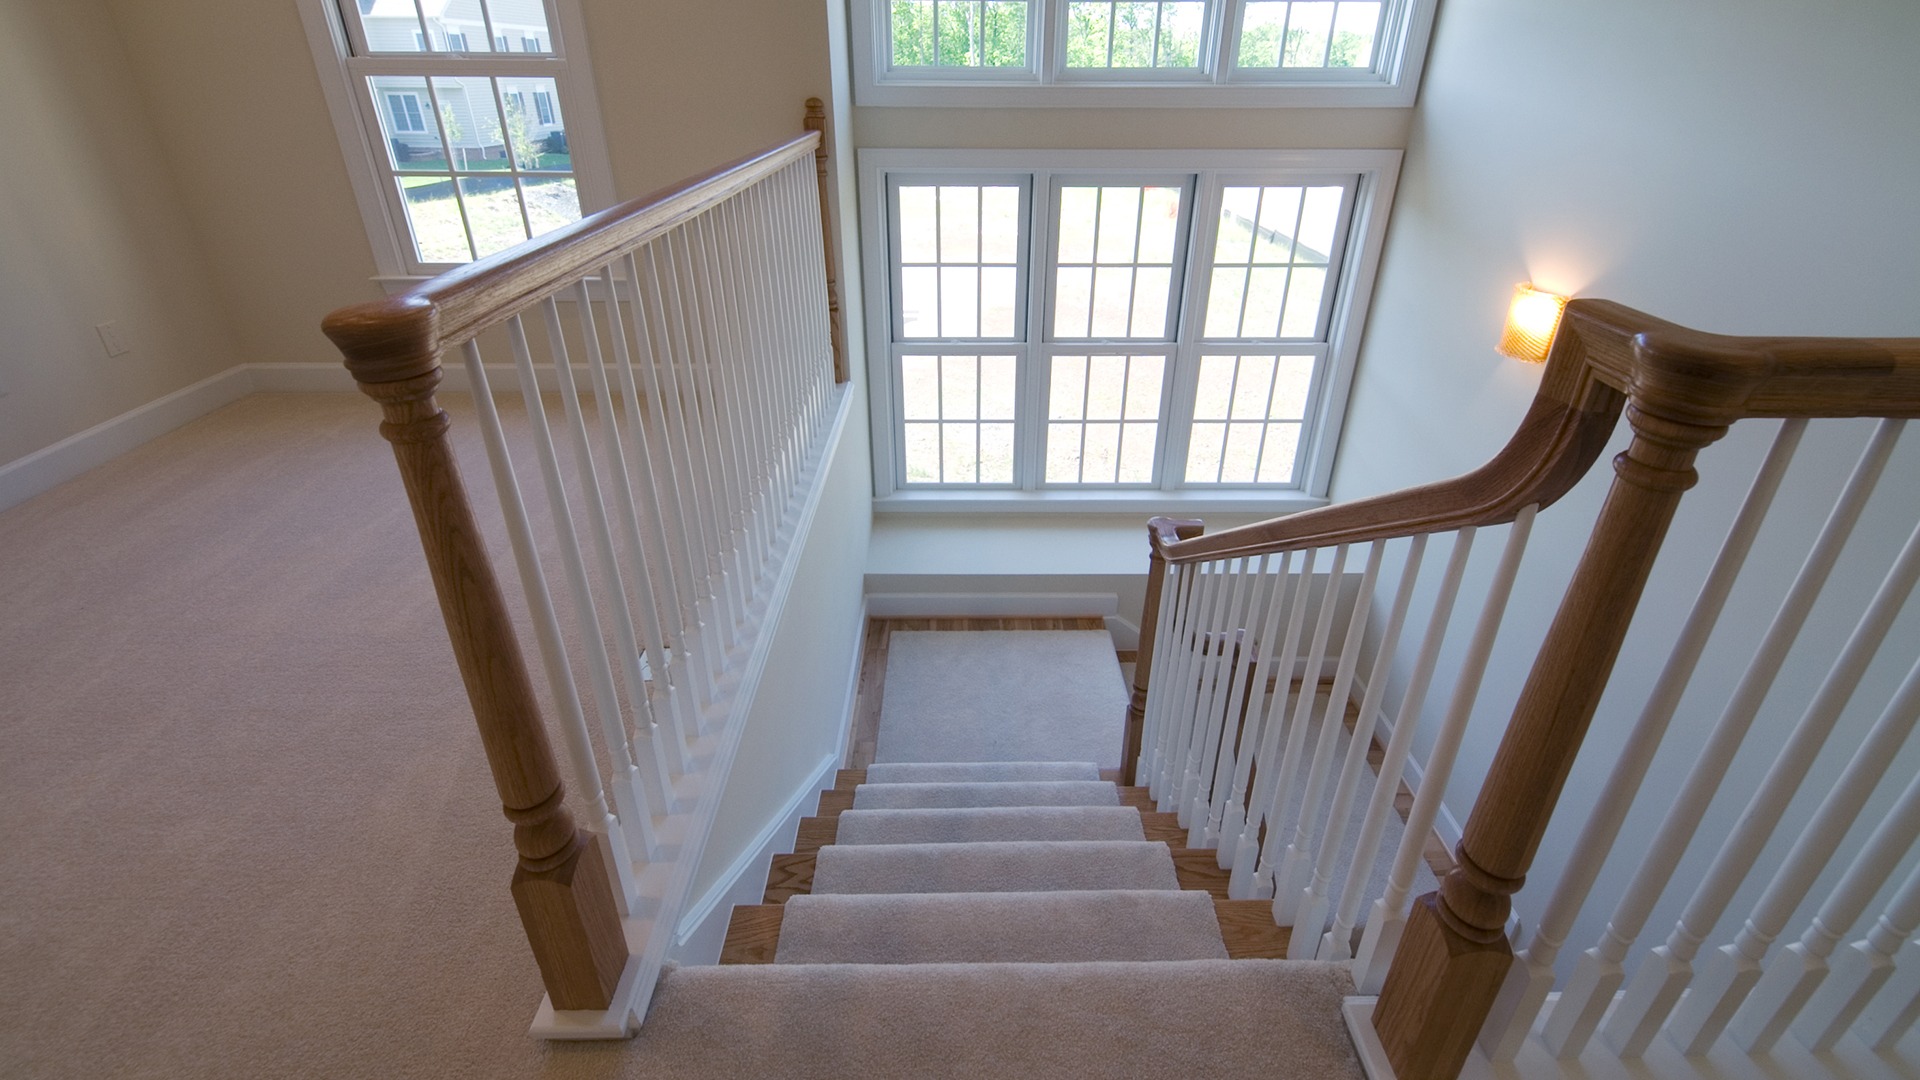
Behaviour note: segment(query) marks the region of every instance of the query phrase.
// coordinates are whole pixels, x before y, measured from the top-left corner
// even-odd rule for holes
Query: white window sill
[[[939,490],[899,492],[873,500],[873,509],[877,515],[920,514],[1036,513],[1047,514],[1137,514],[1143,519],[1153,516],[1203,516],[1208,513],[1255,514],[1265,517],[1281,516],[1327,505],[1330,500],[1293,491],[1267,493],[1244,491],[1048,491],[1044,492]]]

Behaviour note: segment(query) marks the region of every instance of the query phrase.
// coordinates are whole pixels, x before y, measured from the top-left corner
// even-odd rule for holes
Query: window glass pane
[[[432,105],[425,77],[378,76],[368,79],[369,90],[376,107],[391,167],[399,172],[444,172],[448,170],[439,122]]]
[[[1320,317],[1327,270],[1347,190],[1339,186],[1273,186],[1257,187],[1230,186],[1223,191],[1205,331],[1207,337],[1277,338],[1318,338],[1326,333]]]
[[[451,176],[410,176],[396,177],[418,259],[424,263],[467,262],[473,257],[468,245],[464,221]]]
[[[581,213],[576,183],[573,177],[531,178],[521,181],[522,193],[534,236],[579,220]]]
[[[897,67],[1026,68],[1028,0],[891,0],[889,18],[892,66]]]
[[[1053,357],[1049,393],[1045,481],[1050,484],[1152,484],[1159,424],[1158,410],[1166,363],[1166,357],[1110,355],[1063,355]]]
[[[505,110],[505,125],[507,144],[517,168],[528,171],[567,171],[571,169],[571,159],[555,81],[550,78],[500,78],[498,83]]]
[[[375,0],[369,5],[363,0],[359,5],[359,15],[370,52],[427,52],[432,41],[423,33],[418,11],[412,0]]]
[[[1249,0],[1246,6],[1239,43],[1237,67],[1253,69],[1372,68],[1382,6],[1379,0],[1313,0],[1309,2],[1287,2],[1283,0]]]
[[[454,167],[460,171],[505,171],[509,168],[508,153],[503,136],[498,106],[493,97],[493,80],[483,77],[435,77],[432,82],[442,127],[452,150]]]
[[[1054,337],[1165,338],[1169,331],[1168,313],[1173,299],[1173,272],[1182,188],[1170,186],[1107,186],[1063,185],[1058,192]]]
[[[486,0],[492,19],[493,31],[496,37],[506,39],[508,50],[518,53],[552,53],[554,37],[547,21],[545,5],[539,0]]]
[[[901,361],[901,376],[903,417],[908,420],[934,420],[939,418],[940,386],[938,380],[938,358],[930,356],[904,356]]]
[[[1301,424],[1293,420],[1303,412],[1313,361],[1311,356],[1203,355],[1185,478],[1189,483],[1212,484],[1291,483]]]
[[[1074,0],[1067,6],[1067,67],[1085,69],[1198,68],[1200,40],[1205,20],[1206,0]]]
[[[1015,357],[1003,356],[958,355],[902,355],[899,365],[902,401],[902,443],[906,467],[905,483],[1003,484],[1013,482]]]
[[[1002,185],[901,185],[897,190],[894,222],[900,245],[902,272],[900,331],[904,338],[1016,337],[1019,333],[1019,187]]]
[[[475,257],[482,258],[528,239],[517,186],[511,177],[487,177],[475,176],[459,178],[460,193],[473,239]]]

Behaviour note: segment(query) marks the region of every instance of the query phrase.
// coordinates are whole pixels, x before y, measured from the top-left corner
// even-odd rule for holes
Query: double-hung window
[[[884,497],[962,491],[1021,499],[1188,492],[1322,492],[1399,154],[1378,151],[1068,153],[865,151],[862,155],[869,277],[886,288],[886,304],[871,304],[869,322],[878,492]]]
[[[580,32],[576,0],[300,0],[383,276],[423,275],[483,257],[577,219],[586,207],[610,204],[611,188],[583,56],[566,52]]]
[[[1411,105],[1435,0],[853,0],[856,92],[861,104],[1045,105],[1112,104],[1116,88],[1136,104]]]

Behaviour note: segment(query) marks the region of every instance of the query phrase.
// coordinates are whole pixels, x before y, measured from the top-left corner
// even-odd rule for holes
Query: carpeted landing
[[[1119,791],[1091,763],[875,764],[840,817],[833,842],[817,849],[810,891],[785,900],[771,963],[676,969],[666,975],[633,1050],[674,1077],[792,1076],[813,1077],[1245,1077],[1357,1080],[1363,1075],[1338,1009],[1353,986],[1344,965],[1229,959],[1211,894],[1181,888],[1169,845],[1145,840],[1139,810],[1119,805]]]

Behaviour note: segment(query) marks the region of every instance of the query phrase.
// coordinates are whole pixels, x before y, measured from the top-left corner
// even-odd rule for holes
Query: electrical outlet
[[[96,329],[107,357],[114,358],[122,356],[128,353],[130,349],[112,322],[104,322],[96,325]]]

